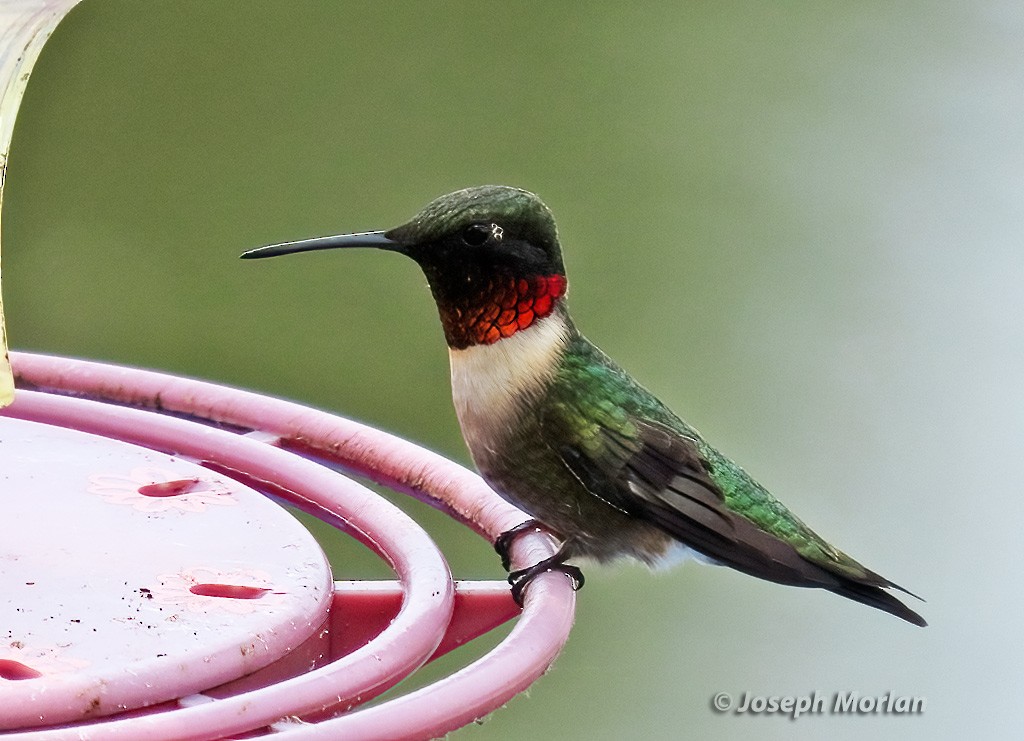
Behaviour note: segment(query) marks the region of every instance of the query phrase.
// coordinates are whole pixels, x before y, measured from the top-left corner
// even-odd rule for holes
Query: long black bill
[[[308,251],[342,248],[368,247],[402,252],[402,245],[386,237],[383,231],[368,232],[321,237],[269,245],[247,251],[240,256],[243,259],[255,259]]]

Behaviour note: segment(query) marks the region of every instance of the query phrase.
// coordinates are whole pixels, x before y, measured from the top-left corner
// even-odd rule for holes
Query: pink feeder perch
[[[474,473],[408,442],[340,417],[264,396],[153,372],[40,355],[12,354],[18,388],[13,405],[0,411],[0,496],[5,514],[0,533],[0,732],[14,739],[192,739],[249,736],[416,739],[437,737],[494,711],[544,672],[566,641],[575,609],[572,582],[560,573],[545,574],[531,585],[521,614],[504,582],[455,582],[440,550],[417,524],[387,501],[313,457],[425,500],[458,518],[489,540],[525,519],[524,514],[501,500]],[[373,550],[396,571],[396,582],[335,582],[319,544],[267,494],[319,517]],[[518,622],[507,638],[483,658],[431,685],[372,706],[365,704],[436,657],[518,615]],[[519,538],[512,553],[518,567],[554,554],[554,541],[539,532]]]

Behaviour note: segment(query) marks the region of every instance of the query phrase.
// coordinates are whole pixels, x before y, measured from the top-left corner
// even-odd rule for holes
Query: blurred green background
[[[4,293],[13,347],[165,369],[298,399],[392,431],[469,464],[450,402],[446,351],[431,298],[414,263],[384,253],[312,254],[259,263],[240,263],[238,253],[266,242],[398,225],[436,195],[467,185],[505,182],[540,193],[557,215],[571,281],[571,307],[584,331],[824,535],[871,567],[927,598],[924,631],[825,593],[776,587],[724,569],[691,565],[655,576],[636,566],[589,570],[572,639],[548,676],[485,723],[455,733],[454,738],[720,739],[1012,738],[1022,731],[1021,575],[1024,256],[1024,6],[1017,2],[569,3],[134,2],[87,0],[59,27],[36,68],[15,130],[4,205]],[[803,694],[816,690],[925,696],[925,714],[912,717],[739,717],[710,710],[714,693]],[[480,537],[419,505],[405,504],[439,541],[459,578],[501,578],[499,562]],[[383,568],[324,533],[338,578],[381,577]]]

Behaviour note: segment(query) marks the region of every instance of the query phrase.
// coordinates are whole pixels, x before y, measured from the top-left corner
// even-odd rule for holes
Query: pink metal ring
[[[424,499],[459,518],[490,539],[524,519],[525,515],[496,497],[476,475],[410,443],[352,421],[287,402],[210,384],[151,372],[80,361],[18,353],[11,356],[20,386],[88,397],[125,406],[19,391],[15,404],[0,414],[68,426],[190,456],[251,485],[292,496],[297,503],[328,508],[393,565],[403,582],[403,605],[393,624],[364,647],[327,666],[275,685],[207,703],[131,718],[115,718],[90,725],[23,734],[25,738],[195,738],[243,732],[339,703],[352,705],[418,667],[436,648],[451,616],[455,590],[442,557],[418,527],[385,501],[328,469],[246,436],[139,409],[159,410],[262,433],[277,446],[315,455]],[[424,738],[443,734],[499,707],[543,673],[562,647],[571,627],[574,601],[571,582],[560,574],[547,574],[530,585],[523,614],[512,633],[488,655],[434,685],[373,707],[308,725],[277,725],[274,730],[297,736]],[[549,537],[533,533],[517,541],[513,555],[517,566],[530,564],[555,552]],[[352,668],[372,655],[379,671]],[[508,595],[504,585],[489,591]]]

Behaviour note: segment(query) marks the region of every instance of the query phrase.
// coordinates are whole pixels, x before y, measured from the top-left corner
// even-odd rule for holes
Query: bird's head
[[[356,247],[371,247],[402,253],[417,262],[425,274],[437,304],[449,346],[458,349],[479,344],[491,344],[527,328],[557,310],[567,290],[565,274],[554,218],[545,204],[533,193],[506,186],[482,186],[451,192],[432,201],[407,223],[389,230],[339,235],[271,245],[246,252],[242,258],[261,258],[304,251]]]

